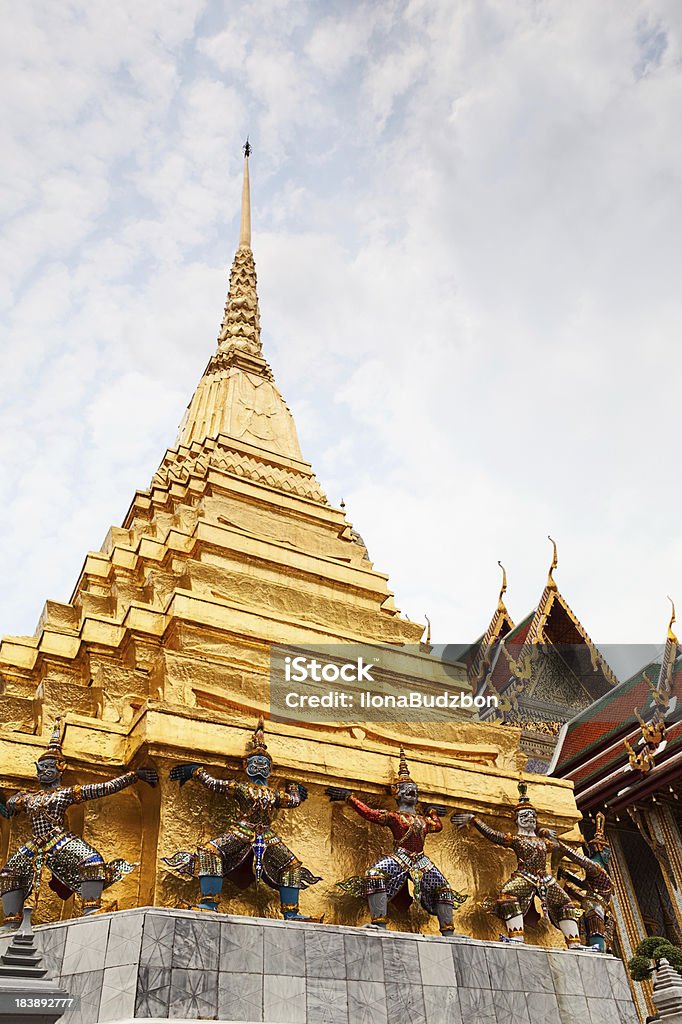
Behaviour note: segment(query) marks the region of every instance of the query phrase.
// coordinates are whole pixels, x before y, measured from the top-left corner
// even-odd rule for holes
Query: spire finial
[[[673,625],[676,620],[675,605],[673,599],[668,595],[668,599],[670,602],[672,607],[671,616],[668,628],[668,639],[672,641],[677,642],[677,638],[672,629]]]
[[[391,788],[394,795],[398,794],[400,786],[404,784],[414,782],[411,778],[406,758],[405,751],[402,744],[399,749],[399,763],[397,777]]]
[[[547,586],[555,590],[557,589],[556,583],[553,578],[553,571],[557,568],[558,562],[557,547],[556,543],[549,534],[548,537],[553,546],[553,556],[548,575]]]
[[[271,761],[273,760],[267,750],[267,746],[264,736],[264,716],[261,714],[253,734],[247,745],[245,756],[245,761],[251,757],[256,756],[265,756]]]
[[[249,173],[248,160],[252,150],[248,135],[246,141],[243,147],[244,157],[244,167],[240,232],[239,245],[240,248],[251,248],[251,225]]]
[[[63,725],[63,717],[60,715],[55,718],[53,729],[49,741],[47,749],[39,756],[38,761],[55,760],[60,771],[63,771],[66,767],[66,762],[63,757],[62,746],[64,738],[65,728]]]
[[[505,568],[499,559],[497,563],[502,571],[502,582],[498,600],[498,608],[503,611],[505,608],[503,597],[507,589],[507,577]]]

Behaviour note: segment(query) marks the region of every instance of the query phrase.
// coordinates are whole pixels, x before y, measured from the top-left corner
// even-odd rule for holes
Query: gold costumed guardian
[[[512,850],[517,857],[517,867],[495,899],[487,901],[487,905],[505,923],[509,940],[524,943],[524,919],[531,913],[534,897],[538,898],[544,916],[562,931],[568,948],[580,945],[578,924],[582,911],[547,869],[547,857],[551,852],[560,848],[555,831],[548,829],[537,830],[537,813],[527,794],[527,783],[519,782],[519,801],[514,809],[516,833],[496,831],[472,813],[455,812],[451,817],[452,823],[459,829],[471,824],[489,841]]]

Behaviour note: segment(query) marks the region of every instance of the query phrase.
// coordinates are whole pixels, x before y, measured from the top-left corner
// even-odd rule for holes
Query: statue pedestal
[[[609,956],[458,938],[447,939],[388,931],[156,908],[143,908],[42,926],[35,931],[45,965],[71,996],[80,995],[80,1007],[68,1024],[129,1024],[133,1022],[214,1020],[226,1024],[252,1022],[271,1024],[428,1024],[566,1024],[620,1020],[621,1024],[639,1024],[622,961]]]

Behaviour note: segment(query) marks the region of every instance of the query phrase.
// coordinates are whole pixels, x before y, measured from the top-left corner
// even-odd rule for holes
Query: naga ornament
[[[208,911],[217,911],[224,878],[228,878],[241,890],[260,880],[279,892],[283,917],[288,920],[312,920],[299,912],[299,891],[322,880],[306,869],[270,827],[279,808],[297,808],[307,797],[307,789],[299,783],[288,782],[284,789],[273,789],[267,785],[273,764],[264,739],[262,715],[245,754],[244,764],[248,782],[216,778],[198,764],[180,764],[171,769],[170,778],[184,785],[191,777],[213,793],[230,797],[236,804],[238,818],[226,833],[205,843],[194,852],[180,851],[162,861],[180,876],[199,877],[201,900],[196,909]]]
[[[33,891],[37,901],[43,867],[51,872],[49,887],[65,900],[75,893],[80,896],[83,916],[100,910],[102,891],[138,866],[120,858],[107,863],[96,849],[67,829],[66,814],[69,807],[87,801],[108,797],[141,780],[152,786],[158,783],[157,772],[151,768],[141,768],[105,782],[67,787],[62,786],[62,775],[67,766],[62,751],[63,734],[61,718],[57,718],[47,749],[35,763],[40,790],[16,793],[6,804],[0,802],[0,811],[6,818],[25,812],[30,820],[32,837],[14,853],[0,871],[0,887],[5,924],[15,928],[21,923],[24,903]]]
[[[417,813],[418,788],[410,776],[404,750],[400,748],[399,773],[392,789],[397,805],[397,811],[370,808],[352,794],[350,790],[337,787],[329,787],[325,792],[332,801],[344,801],[363,818],[371,823],[389,828],[393,836],[393,852],[369,867],[364,875],[345,880],[336,884],[343,890],[368,901],[371,917],[371,927],[385,928],[389,901],[400,909],[407,909],[414,898],[429,914],[437,916],[442,935],[453,934],[453,913],[468,897],[457,892],[424,852],[424,845],[427,835],[443,831],[439,813],[445,813],[443,808],[430,806],[426,814]],[[412,885],[413,895],[409,893],[408,880]]]

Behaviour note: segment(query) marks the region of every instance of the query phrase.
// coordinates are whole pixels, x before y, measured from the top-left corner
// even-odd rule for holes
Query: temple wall
[[[69,1014],[70,1024],[131,1023],[137,1020],[208,1020],[300,1024],[480,1024],[484,1022],[546,1024],[637,1024],[638,1020],[621,960],[593,953],[536,949],[495,942],[437,938],[341,927],[144,908],[134,911],[37,928],[35,938],[45,957],[45,964],[70,994],[80,996],[80,1009]]]

